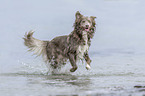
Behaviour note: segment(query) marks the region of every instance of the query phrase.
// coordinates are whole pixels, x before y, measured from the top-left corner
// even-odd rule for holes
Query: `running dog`
[[[76,18],[74,25],[73,24],[74,30],[68,35],[56,37],[50,41],[45,41],[39,40],[35,38],[32,36],[34,32],[33,31],[29,31],[29,32],[25,34],[24,40],[24,44],[29,48],[29,51],[34,51],[34,55],[35,54],[38,56],[42,55],[43,59],[44,59],[45,63],[49,63],[53,69],[59,68],[61,65],[65,65],[67,60],[69,60],[72,66],[72,67],[70,70],[70,72],[75,72],[77,69],[78,68],[76,63],[77,63],[78,60],[82,60],[85,59],[86,63],[86,68],[88,71],[91,67],[90,66],[91,60],[88,54],[88,51],[91,44],[91,40],[93,37],[95,32],[96,26],[95,17],[93,16],[88,17],[84,16],[78,11],[77,11],[75,15],[75,20]]]

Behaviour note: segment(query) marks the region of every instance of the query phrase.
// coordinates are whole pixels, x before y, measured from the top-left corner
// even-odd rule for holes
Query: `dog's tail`
[[[28,31],[30,32],[26,33],[23,39],[24,39],[24,44],[30,49],[27,51],[33,51],[35,55],[39,56],[42,55],[44,60],[46,57],[46,47],[49,42],[50,41],[45,41],[39,40],[33,37],[33,35],[34,31]]]

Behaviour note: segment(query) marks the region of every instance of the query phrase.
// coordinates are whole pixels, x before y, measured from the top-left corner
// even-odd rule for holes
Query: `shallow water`
[[[144,84],[145,78],[145,72],[143,67],[141,67],[145,65],[141,62],[144,62],[144,56],[134,56],[126,54],[116,55],[102,56],[97,54],[91,59],[93,60],[92,65],[92,69],[89,71],[86,70],[84,65],[80,64],[78,69],[75,73],[71,73],[69,72],[70,66],[67,66],[60,71],[59,74],[47,74],[47,71],[45,66],[41,66],[40,62],[36,63],[24,64],[19,61],[20,65],[19,68],[16,68],[16,72],[5,73],[1,73],[0,76],[0,95],[11,96],[13,93],[13,96],[48,96],[52,95],[65,96],[67,95],[72,96],[141,96],[145,95],[145,91],[140,88],[134,88],[134,86],[139,85],[143,86]]]
[[[55,96],[53,95],[62,96],[145,96],[145,90],[144,86],[145,78],[145,73],[144,69],[145,65],[145,42],[144,44],[145,38],[145,14],[143,9],[145,9],[145,0],[91,0],[91,2],[87,0],[52,0],[54,1],[46,0],[25,0],[21,1],[15,0],[1,0],[0,3],[0,71],[0,96]],[[43,61],[41,57],[35,58],[31,53],[27,52],[27,48],[23,45],[23,39],[22,39],[26,31],[32,30],[36,31],[33,36],[42,40],[50,40],[57,36],[69,34],[73,29],[72,27],[75,19],[75,11],[79,11],[86,16],[96,16],[97,28],[96,32],[91,45],[89,52],[92,61],[91,65],[92,69],[89,71],[85,69],[85,65],[80,62],[78,65],[78,69],[75,73],[70,73],[69,70],[71,67],[69,63],[56,74],[52,74],[48,70]]]

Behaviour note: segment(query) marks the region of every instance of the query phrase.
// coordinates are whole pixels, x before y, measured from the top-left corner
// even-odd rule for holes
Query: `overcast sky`
[[[21,39],[26,31],[32,30],[32,29],[36,31],[34,35],[37,39],[50,40],[56,36],[65,35],[70,33],[74,29],[72,28],[75,18],[75,12],[80,11],[83,15],[88,16],[96,16],[97,28],[95,36],[92,42],[91,49],[92,51],[108,49],[118,49],[144,51],[145,47],[145,9],[145,0],[1,0],[0,3],[0,47],[1,51],[17,52],[20,51],[20,52],[24,51],[25,46],[23,44],[23,40]]]

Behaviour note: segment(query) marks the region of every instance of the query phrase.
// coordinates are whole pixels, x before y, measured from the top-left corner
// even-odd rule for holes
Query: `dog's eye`
[[[85,21],[82,21],[82,23],[85,23]]]

